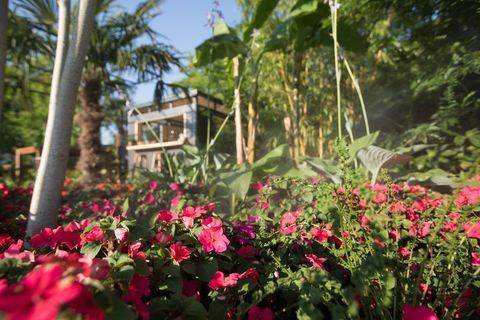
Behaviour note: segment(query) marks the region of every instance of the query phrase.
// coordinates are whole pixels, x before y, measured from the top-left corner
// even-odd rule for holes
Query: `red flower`
[[[152,191],[156,190],[159,184],[157,181],[151,181],[149,184],[148,189]]]
[[[306,254],[305,257],[312,265],[314,267],[318,269],[324,269],[323,263],[327,260],[324,258],[318,258],[316,255],[312,254]]]
[[[79,313],[90,314],[96,310],[98,317],[94,319],[104,319],[103,313],[94,303],[90,293],[84,286],[77,282],[69,283],[62,281],[63,268],[57,264],[53,265],[43,265],[27,274],[23,279],[19,285],[5,286],[0,290],[0,310],[6,313],[8,319],[28,319],[43,320],[56,319],[61,306],[67,304]],[[89,310],[83,310],[75,307],[85,302],[89,300]]]
[[[141,319],[148,320],[150,315],[149,313],[148,306],[143,302],[142,297],[148,297],[150,294],[150,290],[149,286],[150,282],[149,278],[140,276],[135,273],[129,285],[127,293],[124,297],[124,301],[128,303],[132,303],[135,307]]]
[[[147,193],[147,194],[144,199],[145,202],[149,205],[154,205],[156,202],[155,198],[151,193]]]
[[[178,219],[178,215],[175,213],[169,210],[161,210],[158,215],[158,219],[167,223],[170,223]]]
[[[9,235],[5,233],[1,233],[3,234],[0,234],[0,247],[5,248],[6,248],[12,244],[13,243],[15,243],[15,240]]]
[[[250,279],[254,281],[258,281],[259,277],[259,275],[258,271],[254,268],[249,268],[244,272],[241,274],[240,274],[239,278],[243,279],[244,278]]]
[[[402,317],[403,320],[438,320],[438,318],[433,310],[426,306],[421,306],[415,307],[408,305],[404,305],[402,309],[403,310]]]
[[[23,241],[18,239],[17,243],[11,244],[7,250],[6,250],[1,254],[0,255],[0,259],[7,258],[14,258],[20,260],[24,262],[34,262],[35,260],[34,254],[28,251],[23,251],[22,253],[21,249],[23,245]]]
[[[332,235],[332,234],[329,230],[320,228],[318,227],[314,227],[310,232],[311,235],[315,237],[317,241],[321,243],[321,242],[328,241],[328,240]]]
[[[251,307],[248,312],[248,320],[271,320],[275,317],[271,309],[267,307],[261,310],[258,306],[254,305],[256,306]]]
[[[213,276],[209,283],[209,287],[214,290],[221,289],[229,287],[234,287],[240,277],[240,274],[236,273],[232,273],[227,277],[224,276],[223,272],[219,271],[217,271]]]
[[[95,241],[102,240],[104,236],[104,233],[101,227],[97,226],[94,226],[90,231],[85,234],[84,235],[84,239],[86,242],[90,242]]]
[[[249,245],[245,246],[243,246],[237,251],[238,255],[246,259],[252,258],[255,256],[256,252],[255,248],[253,246]]]
[[[402,247],[399,251],[400,256],[404,259],[406,259],[410,256],[411,252],[408,248],[404,247]]]
[[[128,246],[128,255],[129,253],[130,257],[145,260],[145,253],[141,251],[140,250],[142,246],[142,243],[138,241]]]
[[[199,288],[201,283],[197,280],[183,279],[182,284],[182,294],[188,297],[196,296],[197,300],[200,298]]]
[[[170,246],[170,252],[172,257],[176,262],[180,263],[184,260],[188,260],[190,257],[191,252],[190,252],[186,246],[173,244],[173,245]]]
[[[150,239],[150,242],[161,244],[159,245],[164,246],[168,243],[174,240],[174,239],[171,235],[164,233],[160,232],[156,234],[154,238]]]

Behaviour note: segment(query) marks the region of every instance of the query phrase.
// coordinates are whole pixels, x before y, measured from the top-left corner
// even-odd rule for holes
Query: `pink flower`
[[[84,235],[84,239],[86,242],[90,242],[95,241],[102,240],[104,236],[104,233],[101,227],[97,226],[94,226],[90,231],[85,234]]]
[[[154,205],[156,203],[156,199],[155,198],[151,193],[147,193],[147,194],[144,199],[145,203],[147,203],[149,205]]]
[[[296,222],[297,217],[301,212],[301,210],[297,210],[296,212],[287,212],[287,213],[283,215],[281,222],[281,229],[280,233],[283,234],[291,234],[297,231],[297,227],[294,225]]]
[[[34,262],[35,260],[34,254],[28,251],[21,251],[22,245],[23,247],[23,241],[18,239],[17,243],[11,244],[7,250],[6,250],[1,254],[0,255],[0,259],[9,258],[14,258],[20,260],[24,262]]]
[[[320,258],[313,254],[306,254],[305,257],[312,265],[314,267],[318,269],[324,269],[323,263],[327,260],[324,258]]]
[[[128,252],[129,256],[135,259],[136,258],[140,259],[145,260],[145,253],[139,250],[142,248],[142,243],[139,241],[136,242],[128,246]]]
[[[114,232],[116,239],[120,242],[122,242],[126,240],[128,236],[129,232],[128,229],[124,228],[116,228]]]
[[[203,246],[204,252],[209,252],[214,251],[219,253],[227,251],[227,247],[230,242],[223,233],[223,229],[217,230],[209,228],[202,228],[202,230],[198,237],[200,242]]]
[[[472,252],[471,254],[472,258],[470,262],[471,266],[474,267],[480,267],[480,255],[475,252]]]
[[[175,213],[169,210],[161,210],[158,215],[158,219],[167,223],[170,223],[178,219],[178,215]]]
[[[251,307],[248,312],[248,320],[271,320],[275,317],[271,309],[267,307],[261,310],[258,306],[254,305],[256,306]]]
[[[258,271],[254,268],[249,268],[238,277],[241,279],[245,279],[243,278],[249,279],[254,281],[258,281],[259,277],[259,275]]]
[[[387,196],[383,193],[379,193],[375,195],[375,197],[374,202],[378,204],[384,203],[387,200]]]
[[[416,307],[408,305],[404,305],[402,309],[402,319],[405,320],[438,320],[438,318],[433,310],[426,306],[420,306]]]
[[[223,232],[221,220],[213,218],[214,217],[209,217],[207,218],[202,220],[202,224],[203,228],[206,228],[211,229],[215,231],[222,230],[222,232]]]
[[[256,249],[252,246],[250,245],[246,245],[248,246],[243,246],[237,251],[238,255],[246,259],[252,258],[254,257],[256,253]]]
[[[329,230],[320,228],[318,227],[314,227],[310,232],[311,235],[315,237],[317,241],[321,243],[328,240],[332,235],[332,234]]]
[[[427,207],[425,203],[417,201],[415,201],[412,206],[413,209],[418,212],[422,212],[421,213],[426,211]]]
[[[214,290],[221,289],[229,287],[234,287],[240,277],[240,274],[236,273],[232,273],[227,277],[225,277],[223,272],[219,271],[217,271],[209,282],[208,286],[212,289]]]
[[[48,246],[53,247],[56,245],[56,241],[54,241],[54,231],[50,228],[43,228],[39,233],[31,237],[30,243],[33,250],[42,246]]]
[[[199,217],[203,214],[207,212],[206,211],[203,207],[197,207],[187,206],[187,207],[183,209],[181,214],[183,222],[188,229],[192,228],[194,220],[194,218],[198,218]]]
[[[467,205],[471,205],[477,203],[480,197],[480,186],[476,187],[467,186],[462,190],[454,201],[459,207],[461,207]]]
[[[310,176],[309,178],[312,183],[316,185],[317,183],[318,185],[319,181],[315,176]]]
[[[95,319],[104,319],[103,313],[95,304],[90,292],[84,286],[77,282],[69,283],[62,279],[63,269],[59,264],[52,265],[43,265],[32,271],[24,277],[19,285],[4,286],[0,291],[0,310],[6,313],[8,319],[30,319],[43,320],[56,319],[62,305],[66,304],[76,311],[87,315],[91,315],[96,312],[97,316]],[[89,310],[73,307],[88,302],[90,306]]]
[[[190,252],[186,246],[173,244],[173,245],[170,246],[170,252],[172,257],[176,262],[180,263],[184,260],[188,260],[190,257],[191,252]]]
[[[164,246],[168,243],[174,241],[174,237],[171,236],[171,235],[164,233],[160,232],[156,234],[154,238],[150,239],[150,242],[160,244],[160,246]]]
[[[148,189],[152,191],[156,190],[159,184],[158,181],[151,181],[149,184]]]
[[[264,188],[265,188],[265,184],[264,186],[260,181],[256,181],[253,185],[252,188],[255,193],[257,193]]]
[[[400,256],[404,259],[410,258],[408,257],[410,256],[412,251],[411,251],[407,248],[406,247],[402,247],[399,251]]]
[[[469,223],[465,223],[464,226],[464,231],[470,239],[471,238],[475,238],[480,239],[480,222],[476,223],[478,224],[473,225]]]
[[[180,191],[182,191],[181,187],[177,184],[175,183],[171,183],[169,186],[172,191],[182,192]]]

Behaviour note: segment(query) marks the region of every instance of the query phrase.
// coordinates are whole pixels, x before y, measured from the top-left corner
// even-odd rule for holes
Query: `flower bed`
[[[480,190],[478,178],[452,195],[440,195],[419,186],[388,184],[351,183],[340,189],[312,178],[305,180],[273,177],[252,186],[252,192],[233,216],[226,216],[198,188],[173,184],[168,187],[153,181],[145,188],[101,186],[101,190],[88,194],[74,189],[65,194],[66,203],[60,214],[61,226],[54,229],[45,229],[30,239],[28,245],[22,241],[30,190],[0,185],[0,311],[9,319],[50,319],[80,315],[88,319],[153,319],[157,318],[178,319],[321,319],[371,318],[376,319],[473,319],[480,316],[480,229],[479,206]]]

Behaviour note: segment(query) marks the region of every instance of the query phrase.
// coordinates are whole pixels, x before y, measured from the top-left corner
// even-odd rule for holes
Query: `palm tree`
[[[98,0],[94,31],[91,36],[89,50],[84,71],[82,77],[79,95],[80,101],[80,111],[77,115],[75,121],[80,128],[79,144],[80,152],[80,158],[77,165],[81,172],[81,183],[86,187],[93,187],[99,178],[101,145],[100,138],[100,129],[105,116],[102,100],[106,94],[113,92],[115,87],[120,84],[129,85],[124,75],[135,75],[138,82],[147,82],[161,79],[165,73],[171,70],[171,66],[180,64],[176,52],[173,48],[158,41],[159,35],[148,25],[159,13],[155,10],[159,4],[160,0],[147,0],[139,4],[135,10],[131,13],[122,10],[111,0]],[[45,15],[49,16],[47,8],[55,10],[51,0],[26,0],[23,6],[34,18],[40,14],[38,8],[42,8]],[[37,17],[39,23],[42,17]]]

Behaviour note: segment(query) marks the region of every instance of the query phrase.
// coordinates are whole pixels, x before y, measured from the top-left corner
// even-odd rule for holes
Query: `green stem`
[[[371,134],[370,133],[369,124],[367,116],[366,109],[364,102],[362,93],[358,81],[355,77],[345,56],[343,60],[346,68],[357,92],[361,106],[365,124],[366,132],[367,135]]]
[[[341,108],[341,100],[340,77],[340,71],[338,57],[337,31],[337,10],[331,9],[332,33],[333,38],[334,42],[334,55],[336,82],[337,104],[337,115],[338,135],[341,140],[342,138],[342,131]],[[336,6],[336,0],[334,5]]]

